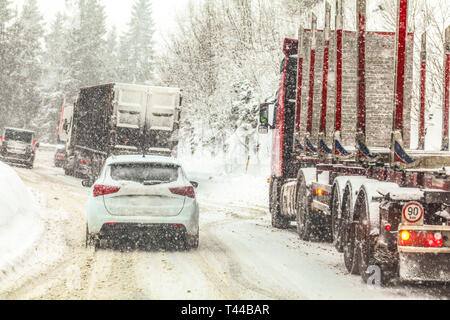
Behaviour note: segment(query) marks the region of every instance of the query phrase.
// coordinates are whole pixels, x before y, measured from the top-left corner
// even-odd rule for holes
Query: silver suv
[[[26,130],[13,128],[5,128],[3,134],[0,138],[0,160],[11,163],[16,163],[24,165],[30,169],[33,168],[35,157],[36,150],[39,146],[39,143],[36,143],[35,139],[35,135],[33,131]]]

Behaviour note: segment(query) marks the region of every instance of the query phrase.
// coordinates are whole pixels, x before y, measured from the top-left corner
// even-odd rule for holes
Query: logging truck
[[[450,191],[449,108],[450,27],[446,28],[444,48],[444,84],[442,138],[442,150],[438,152],[424,151],[426,75],[426,37],[422,36],[419,136],[419,150],[410,150],[414,35],[407,30],[408,0],[398,0],[397,32],[376,32],[366,30],[366,0],[357,0],[357,30],[343,30],[343,0],[336,0],[335,30],[330,30],[331,8],[327,2],[323,29],[318,31],[316,15],[312,14],[311,29],[299,28],[298,39],[285,39],[283,47],[284,58],[281,67],[281,80],[275,104],[260,105],[260,134],[272,129],[272,150],[269,204],[273,227],[283,229],[295,221],[301,240],[326,240],[332,242],[337,250],[343,253],[345,267],[351,274],[360,274],[364,282],[369,280],[377,269],[380,274],[380,281],[386,283],[393,278],[410,281],[427,281],[450,282]]]

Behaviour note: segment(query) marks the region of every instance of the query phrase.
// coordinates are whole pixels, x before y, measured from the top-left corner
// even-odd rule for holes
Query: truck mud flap
[[[450,282],[450,262],[449,264],[450,254],[446,253],[437,254],[429,253],[400,253],[399,256],[400,277],[402,280],[413,281],[425,281]]]

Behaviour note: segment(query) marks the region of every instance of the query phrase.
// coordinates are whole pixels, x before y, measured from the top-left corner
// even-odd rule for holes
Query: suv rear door
[[[184,206],[185,200],[185,196],[178,195],[171,192],[170,189],[186,185],[180,166],[163,163],[120,163],[110,165],[107,169],[104,184],[109,186],[120,187],[119,191],[113,194],[104,195],[104,202],[106,208],[110,214],[118,216],[155,216],[164,217],[175,216],[179,215]]]

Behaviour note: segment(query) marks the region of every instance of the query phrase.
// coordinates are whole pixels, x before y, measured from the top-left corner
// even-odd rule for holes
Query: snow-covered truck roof
[[[34,131],[23,129],[15,128],[7,127],[3,130],[9,130],[21,132],[31,133],[34,134]]]

